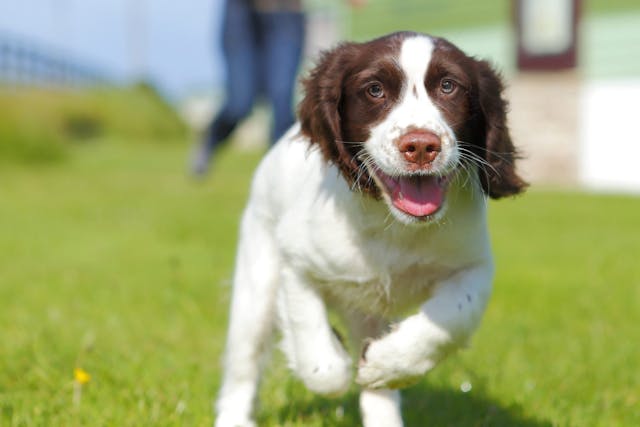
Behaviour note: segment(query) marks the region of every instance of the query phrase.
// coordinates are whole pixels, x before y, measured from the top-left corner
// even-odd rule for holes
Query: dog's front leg
[[[366,388],[399,388],[412,384],[433,367],[452,350],[465,344],[479,322],[490,294],[493,269],[491,261],[459,273],[438,284],[431,298],[422,305],[418,313],[407,318],[392,327],[392,331],[380,338],[369,342],[363,350],[356,381]]]
[[[324,303],[318,292],[307,283],[303,276],[287,268],[282,275],[283,282],[279,290],[278,299],[278,308],[283,336],[283,349],[288,359],[290,366],[309,389],[315,392],[327,395],[335,395],[343,393],[349,386],[351,379],[351,360],[331,328]]]
[[[360,410],[364,427],[403,427],[403,422],[401,414],[400,393],[398,390],[379,389],[363,389],[360,394]]]
[[[257,392],[262,362],[275,318],[275,308],[280,262],[277,246],[270,232],[271,226],[249,206],[243,217],[234,279],[225,357],[223,381],[216,404],[216,427],[256,427],[252,417],[253,407]]]

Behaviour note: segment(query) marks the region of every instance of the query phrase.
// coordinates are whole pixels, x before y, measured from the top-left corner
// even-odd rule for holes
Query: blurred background
[[[468,53],[489,59],[507,76],[512,109],[511,120],[516,138],[526,155],[525,174],[535,182],[580,186],[602,189],[636,191],[640,182],[633,163],[639,149],[630,131],[633,121],[633,101],[640,91],[639,7],[633,0],[608,0],[562,1],[559,6],[546,1],[494,1],[470,5],[460,1],[391,1],[373,0],[356,9],[348,7],[348,2],[307,0],[307,33],[303,73],[316,53],[344,39],[364,40],[399,29],[408,29],[446,36]],[[5,89],[13,89],[11,97],[23,98],[43,90],[60,89],[53,98],[78,97],[109,86],[111,95],[136,85],[148,88],[175,111],[189,130],[201,132],[223,101],[225,74],[221,49],[222,0],[194,0],[185,5],[167,0],[96,0],[85,2],[74,0],[27,0],[19,2],[4,1],[0,16],[0,81]],[[268,110],[257,106],[253,120],[239,132],[238,143],[256,146],[264,145],[269,121]],[[86,134],[99,131],[86,112],[62,120],[67,132]],[[527,33],[533,44],[531,53],[526,53]],[[170,136],[164,129],[157,132],[160,139]],[[608,139],[606,152],[600,149],[601,140]],[[38,121],[37,112],[32,111],[34,121]],[[14,121],[9,114],[3,120]],[[534,59],[522,61],[523,55]]]
[[[0,0],[0,425],[212,425],[211,400],[218,386],[238,221],[246,198],[251,174],[268,145],[272,111],[260,100],[220,154],[206,179],[193,180],[188,171],[189,154],[223,104],[226,77],[221,46],[222,0]],[[525,157],[520,166],[532,187],[523,197],[491,205],[490,221],[498,265],[494,298],[473,348],[448,362],[407,393],[405,409],[408,425],[471,425],[640,425],[640,309],[639,231],[640,205],[640,138],[636,130],[640,92],[640,3],[636,0],[370,0],[362,2],[309,0],[305,2],[307,33],[301,71],[309,70],[318,51],[345,39],[362,41],[396,30],[414,30],[446,37],[470,54],[489,59],[506,77],[513,138]],[[312,396],[277,363],[265,379],[263,403],[257,416],[262,426],[350,426],[358,424],[355,391],[343,401],[330,401]]]

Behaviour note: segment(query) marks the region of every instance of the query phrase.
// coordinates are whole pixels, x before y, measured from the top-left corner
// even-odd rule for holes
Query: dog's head
[[[506,122],[506,103],[502,96],[503,86],[500,78],[486,62],[471,58],[446,40],[416,33],[400,32],[365,43],[346,43],[324,53],[319,62],[304,82],[305,96],[299,108],[302,131],[314,144],[318,144],[326,160],[335,164],[353,188],[385,200],[394,216],[405,223],[427,221],[440,217],[445,210],[449,186],[455,179],[478,183],[478,190],[493,198],[517,194],[527,186],[515,171],[516,151],[510,137]]]

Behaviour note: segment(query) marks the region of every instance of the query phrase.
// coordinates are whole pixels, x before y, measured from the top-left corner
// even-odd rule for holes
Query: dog
[[[474,59],[444,39],[413,32],[398,32],[364,43],[344,43],[322,54],[316,66],[302,83],[305,93],[298,110],[299,121],[267,154],[256,171],[242,220],[233,287],[223,380],[216,406],[216,427],[256,426],[252,414],[265,346],[275,324],[281,332],[283,350],[293,373],[312,391],[331,397],[345,392],[354,380],[361,387],[360,408],[364,427],[402,427],[399,389],[414,383],[455,349],[465,345],[480,322],[491,291],[494,269],[487,226],[487,199],[516,195],[528,185],[514,169],[519,155],[510,138],[501,78],[486,61]],[[356,364],[328,320],[328,308],[340,314],[349,333],[351,347],[361,354]]]

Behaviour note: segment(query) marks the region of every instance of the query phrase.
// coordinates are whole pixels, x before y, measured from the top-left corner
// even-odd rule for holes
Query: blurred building
[[[532,182],[540,184],[577,186],[595,190],[640,192],[640,171],[633,160],[640,154],[640,137],[634,133],[633,106],[640,89],[640,11],[594,16],[581,13],[579,0],[519,0],[521,8],[516,8],[515,22],[519,22],[517,63],[520,69],[510,77],[511,121],[515,138],[523,148],[526,158],[523,162],[525,173]],[[523,54],[523,38],[541,33],[540,41],[528,41],[541,55]],[[528,6],[530,16],[524,16]],[[554,50],[554,38],[558,48]]]

